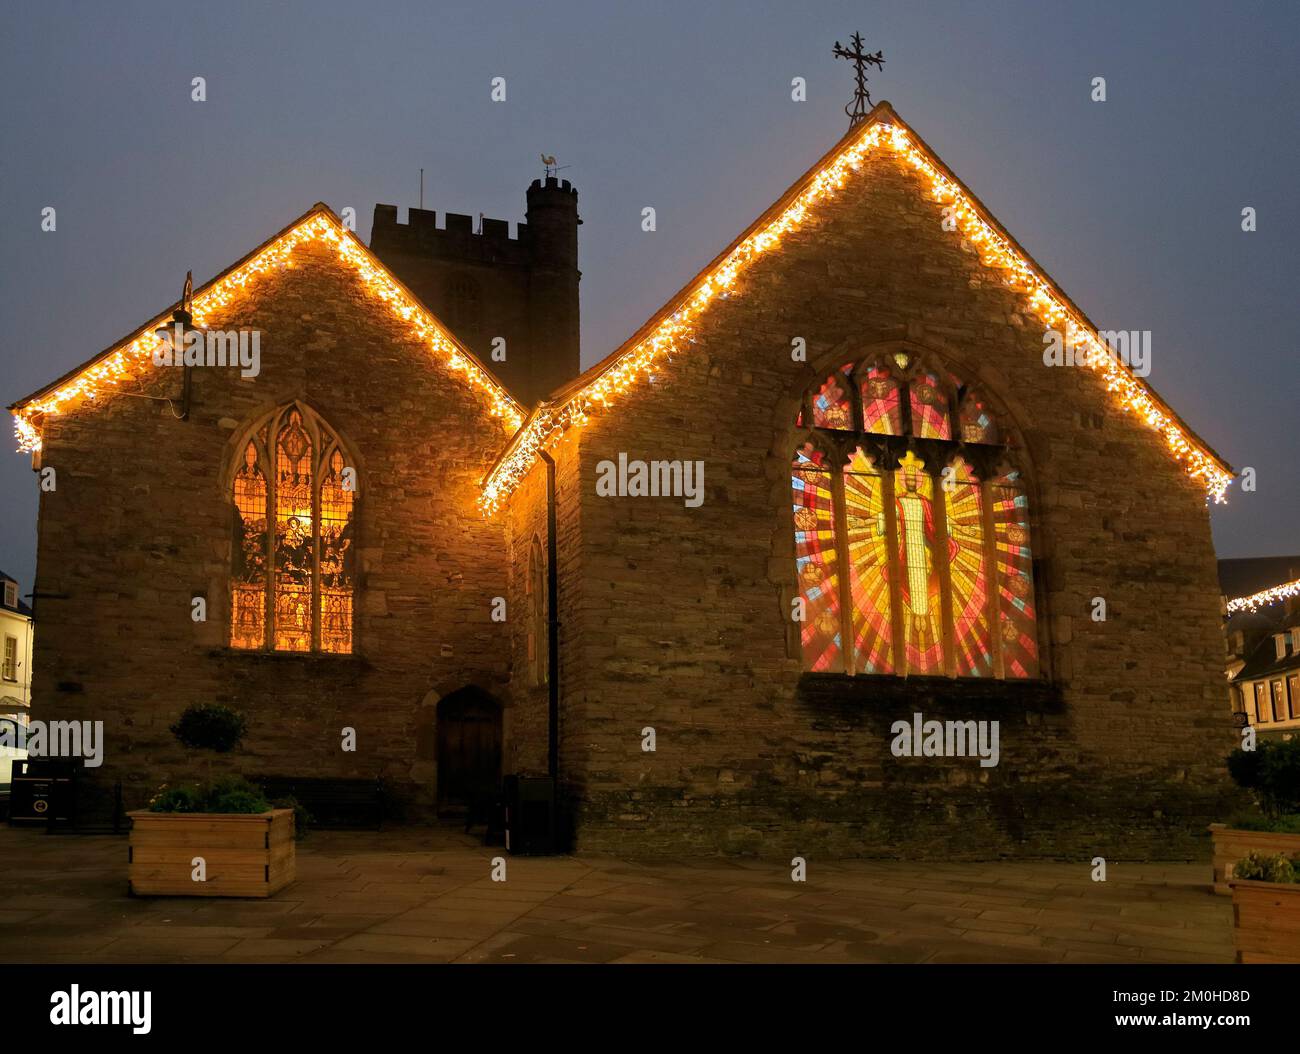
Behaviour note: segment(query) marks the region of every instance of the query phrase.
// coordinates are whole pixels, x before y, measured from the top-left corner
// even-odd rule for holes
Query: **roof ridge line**
[[[259,271],[274,266],[274,261],[259,269],[252,266],[309,226],[324,219],[331,237],[326,237],[324,228],[315,234],[335,243],[340,258],[353,267],[360,279],[407,323],[415,313],[424,315],[438,342],[446,342],[447,362],[453,370],[466,373],[471,381],[484,389],[492,400],[494,414],[520,427],[527,415],[525,409],[438,317],[350,230],[327,204],[319,202],[193,292],[192,299],[196,317],[211,308],[202,302],[214,297],[227,285],[242,287]],[[39,450],[41,443],[39,429],[31,418],[61,411],[60,403],[94,397],[100,393],[94,381],[110,386],[108,395],[119,378],[129,374],[121,357],[129,350],[140,357],[152,349],[143,345],[151,331],[169,318],[180,302],[175,300],[169,307],[63,376],[9,405],[8,410],[14,415],[20,450]],[[300,243],[314,236],[309,232],[282,248],[280,266]],[[374,287],[365,267],[391,286],[391,291]],[[30,409],[37,401],[54,393],[54,405]],[[391,303],[394,294],[406,304]]]
[[[941,184],[984,230],[985,236],[975,240],[982,265],[992,268],[1008,266],[987,261],[983,245],[993,237],[1025,288],[1008,278],[1007,284],[1028,297],[1030,310],[1048,325],[1063,321],[1067,338],[1075,327],[1100,350],[1106,349],[1093,322],[886,100],[882,100],[752,223],[616,350],[538,405],[484,477],[480,505],[488,515],[497,508],[530,467],[537,450],[548,443],[557,430],[585,422],[590,405],[608,406],[610,393],[596,385],[613,374],[615,379],[605,387],[621,393],[665,351],[670,359],[680,334],[661,333],[668,321],[678,319],[745,246],[753,242],[748,258],[735,261],[719,285],[725,290],[741,271],[785,232],[769,233],[774,225],[815,204],[815,199],[795,206],[823,176],[856,147],[862,154],[847,165],[854,170],[872,149],[883,143],[899,151],[923,175],[930,175],[938,201]],[[1189,475],[1203,480],[1210,495],[1220,502],[1233,477],[1231,466],[1183,420],[1156,391],[1126,365],[1115,363],[1113,355],[1089,356],[1093,369],[1109,373],[1108,388],[1127,387],[1123,409],[1137,409],[1154,431],[1161,435]],[[703,311],[713,299],[708,294],[696,308]],[[918,156],[931,172],[923,172]]]

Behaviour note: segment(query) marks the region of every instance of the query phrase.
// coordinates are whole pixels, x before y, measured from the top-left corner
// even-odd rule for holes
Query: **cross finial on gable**
[[[859,32],[855,32],[851,39],[852,50],[842,46],[838,40],[834,44],[833,53],[835,57],[848,59],[854,63],[856,84],[853,101],[844,108],[850,120],[850,127],[864,119],[871,104],[870,96],[866,86],[867,79],[865,69],[869,64],[883,69],[883,52],[868,53],[863,50],[863,40]]]

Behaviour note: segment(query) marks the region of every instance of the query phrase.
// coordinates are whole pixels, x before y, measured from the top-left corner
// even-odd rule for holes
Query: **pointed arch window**
[[[355,598],[354,540],[357,487],[356,467],[335,433],[311,410],[296,403],[277,411],[251,431],[240,448],[232,485],[233,520],[230,643],[232,648],[292,652],[352,653]]]
[[[527,654],[530,685],[537,686],[547,684],[549,679],[549,659],[548,620],[545,563],[540,537],[535,534],[530,543],[526,587],[528,605]]]
[[[801,633],[804,668],[819,672],[1031,679],[1040,672],[1027,494],[1016,457],[985,398],[958,377],[912,354],[899,353],[841,367],[807,392],[797,422],[800,432],[791,467],[796,576],[802,611]]]

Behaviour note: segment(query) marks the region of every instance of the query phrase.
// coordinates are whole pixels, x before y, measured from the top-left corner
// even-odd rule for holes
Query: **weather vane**
[[[838,40],[834,43],[833,56],[850,60],[854,63],[856,70],[856,84],[853,102],[844,108],[850,119],[850,127],[864,119],[871,104],[870,96],[866,86],[867,79],[865,69],[869,64],[883,69],[883,52],[868,53],[863,50],[863,41],[860,33],[855,32],[851,38],[852,50],[843,47]]]
[[[544,173],[548,178],[556,176],[559,171],[565,169],[572,167],[568,165],[562,166],[558,165],[555,155],[549,155],[543,152],[540,157],[544,167]]]

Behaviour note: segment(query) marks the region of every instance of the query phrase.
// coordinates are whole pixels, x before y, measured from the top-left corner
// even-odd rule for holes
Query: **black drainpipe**
[[[554,459],[543,449],[540,454],[546,465],[547,537],[548,667],[548,775],[555,783],[558,791],[559,747],[558,727],[559,719],[559,643],[557,542],[556,535],[556,467]]]

